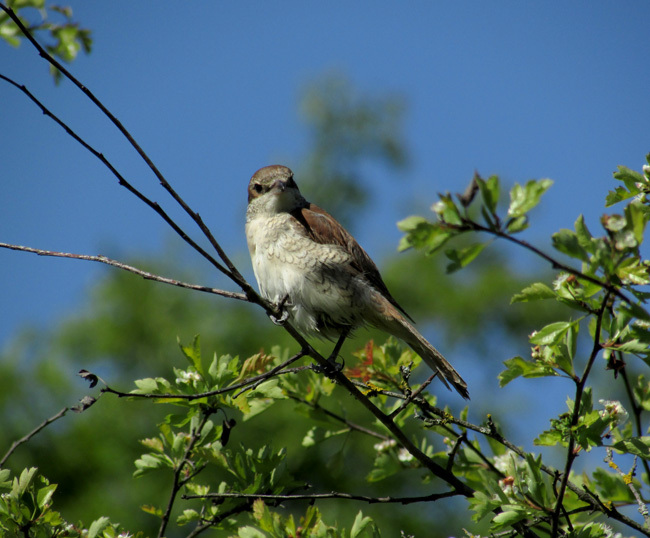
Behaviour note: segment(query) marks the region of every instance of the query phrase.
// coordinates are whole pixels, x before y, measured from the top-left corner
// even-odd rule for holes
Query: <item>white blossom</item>
[[[413,455],[404,448],[400,448],[398,451],[398,455],[397,456],[399,461],[405,463],[409,462],[413,460]]]
[[[378,452],[383,452],[396,445],[396,441],[391,439],[390,439],[383,441],[374,445],[374,449]]]
[[[605,409],[599,412],[602,418],[611,420],[613,425],[614,426],[625,423],[629,417],[628,413],[623,406],[620,401],[606,400],[602,399],[598,401]]]
[[[200,381],[200,375],[196,372],[182,371],[179,377],[176,378],[176,384],[184,383],[188,383],[196,381]]]

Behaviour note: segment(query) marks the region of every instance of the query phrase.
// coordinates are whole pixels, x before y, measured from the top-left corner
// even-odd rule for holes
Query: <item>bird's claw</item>
[[[336,357],[329,357],[326,363],[313,365],[312,368],[316,373],[321,373],[328,377],[331,377],[335,374],[339,372],[345,367],[345,362],[342,358],[340,363],[336,361]]]
[[[269,314],[269,317],[273,323],[280,326],[284,325],[287,320],[288,320],[289,314],[288,310],[284,309],[283,309],[280,316],[278,317],[277,317],[273,314]]]
[[[285,295],[282,299],[277,305],[277,310],[281,315],[277,316],[272,313],[269,313],[269,317],[274,324],[281,326],[288,320],[289,316],[289,311],[286,307],[286,304],[290,296]]]

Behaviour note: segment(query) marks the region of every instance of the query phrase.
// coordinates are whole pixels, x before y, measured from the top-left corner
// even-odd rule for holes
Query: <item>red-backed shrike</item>
[[[246,219],[246,235],[255,275],[262,296],[285,309],[293,326],[303,334],[339,339],[331,358],[336,358],[343,342],[353,329],[367,325],[374,326],[404,341],[436,372],[447,387],[451,384],[463,398],[469,398],[467,384],[443,356],[410,324],[408,316],[389,292],[374,262],[349,233],[328,213],[305,200],[294,181],[292,171],[287,167],[276,165],[261,168],[251,178],[248,189],[248,205]]]

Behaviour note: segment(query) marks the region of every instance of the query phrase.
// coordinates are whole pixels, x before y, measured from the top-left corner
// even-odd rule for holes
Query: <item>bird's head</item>
[[[293,178],[293,172],[287,167],[280,165],[272,165],[260,169],[251,178],[248,188],[248,203],[250,208],[254,206],[257,211],[268,213],[288,212],[306,204]]]

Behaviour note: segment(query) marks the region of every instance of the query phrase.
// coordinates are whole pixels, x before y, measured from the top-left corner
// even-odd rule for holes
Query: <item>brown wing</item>
[[[350,234],[328,213],[314,204],[309,203],[306,207],[296,209],[290,213],[298,221],[313,240],[321,244],[331,244],[343,247],[352,257],[352,267],[357,271],[365,276],[372,286],[382,293],[388,301],[412,321],[410,317],[392,296],[382,278],[378,269],[372,259]]]

